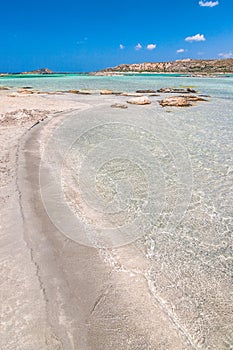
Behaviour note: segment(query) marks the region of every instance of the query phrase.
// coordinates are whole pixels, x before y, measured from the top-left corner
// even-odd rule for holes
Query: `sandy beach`
[[[190,349],[209,348],[204,346],[209,343],[212,349],[223,349],[222,344],[232,344],[229,335],[231,316],[229,298],[231,294],[231,287],[227,277],[221,270],[216,259],[208,261],[208,257],[194,244],[191,236],[183,240],[182,231],[175,236],[164,234],[156,238],[157,251],[153,250],[151,245],[144,250],[142,242],[134,242],[118,248],[101,248],[89,247],[74,241],[59,231],[49,217],[41,198],[39,172],[42,150],[57,127],[70,118],[83,118],[85,111],[94,111],[102,106],[108,111],[111,105],[117,103],[126,103],[128,97],[108,96],[87,96],[68,94],[19,94],[1,90],[1,114],[0,118],[1,150],[1,170],[0,174],[1,190],[1,245],[1,322],[3,333],[0,342],[0,348],[6,350],[20,349],[24,350],[55,349],[105,350],[112,348],[118,350]],[[130,106],[133,112],[150,108],[159,115],[162,107],[157,103],[152,106]],[[205,306],[200,310],[200,302],[205,294]],[[228,333],[223,336],[221,327],[226,327]],[[215,275],[209,276],[211,269],[215,269]],[[152,276],[157,283],[152,283]]]

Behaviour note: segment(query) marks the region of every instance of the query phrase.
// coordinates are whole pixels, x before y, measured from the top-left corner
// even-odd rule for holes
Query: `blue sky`
[[[0,5],[1,20],[0,25],[0,35],[1,39],[0,52],[0,72],[29,70],[44,67],[48,67],[56,71],[90,71],[125,63],[134,63],[148,61],[163,61],[187,58],[214,58],[233,57],[233,0],[204,1],[194,0],[149,0],[145,1],[131,0],[76,1],[72,0],[60,1],[49,0],[45,1],[15,0],[11,1],[2,1]]]

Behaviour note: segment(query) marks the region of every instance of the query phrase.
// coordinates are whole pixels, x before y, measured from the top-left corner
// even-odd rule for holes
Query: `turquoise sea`
[[[186,76],[170,74],[142,74],[107,77],[93,76],[82,74],[54,74],[49,76],[37,75],[15,75],[0,77],[0,86],[6,85],[17,88],[25,86],[31,86],[36,89],[46,91],[51,91],[75,89],[89,89],[94,90],[107,89],[111,89],[119,91],[134,91],[138,89],[158,89],[162,87],[181,87],[190,86],[197,89],[204,94],[209,94],[218,97],[231,99],[233,95],[233,75],[229,75],[229,77],[209,78],[188,77]]]

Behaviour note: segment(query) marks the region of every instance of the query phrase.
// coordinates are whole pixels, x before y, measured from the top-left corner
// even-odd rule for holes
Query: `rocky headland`
[[[95,73],[98,75],[106,75],[119,73],[132,72],[141,73],[145,72],[152,73],[175,73],[201,75],[233,73],[233,59],[221,59],[203,60],[187,59],[180,60],[165,62],[149,62],[130,64],[122,64],[115,67],[105,69]]]

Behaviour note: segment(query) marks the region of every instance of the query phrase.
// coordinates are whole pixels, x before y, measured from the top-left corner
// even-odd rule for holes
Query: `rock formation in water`
[[[22,74],[51,74],[55,73],[51,70],[47,68],[43,68],[41,69],[36,70],[25,72],[20,73]]]
[[[164,99],[160,101],[159,102],[162,107],[167,107],[165,106],[174,107],[189,107],[194,105],[193,101],[194,102],[203,102],[208,100],[198,96],[193,95],[191,96],[174,96],[176,97],[171,96]]]

